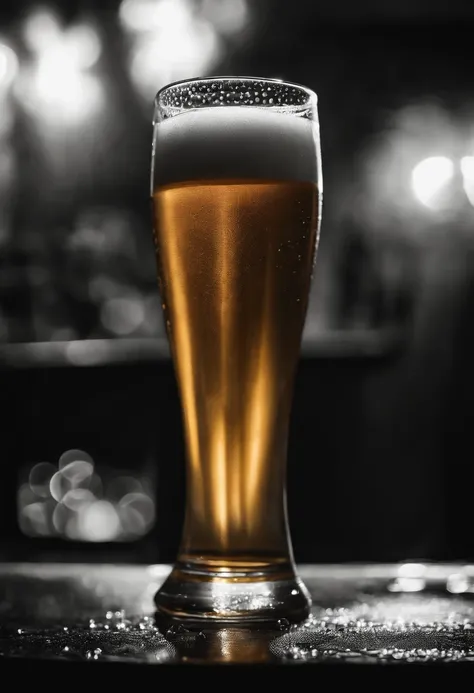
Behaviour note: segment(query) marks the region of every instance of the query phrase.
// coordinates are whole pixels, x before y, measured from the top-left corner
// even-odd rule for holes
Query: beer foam
[[[186,181],[225,179],[262,179],[318,182],[319,153],[318,124],[306,118],[276,111],[269,108],[231,106],[197,109],[174,116],[155,126],[154,187]]]

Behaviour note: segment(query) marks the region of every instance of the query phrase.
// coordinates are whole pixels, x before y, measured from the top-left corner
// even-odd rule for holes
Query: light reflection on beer
[[[167,241],[167,254],[170,275],[175,277],[175,288],[173,299],[176,313],[181,316],[179,323],[181,352],[179,360],[175,360],[175,364],[181,384],[183,401],[187,403],[184,413],[185,434],[188,448],[188,462],[192,467],[194,484],[201,486],[199,451],[199,422],[196,402],[193,396],[194,387],[193,376],[198,366],[193,362],[192,339],[190,329],[192,324],[186,292],[179,285],[179,278],[181,274],[178,243],[179,235],[171,232]],[[164,206],[159,210],[162,215],[161,223],[165,228],[174,229],[179,229],[179,210],[169,206]],[[169,320],[166,324],[170,340],[171,350],[175,355],[175,342],[170,327]],[[166,301],[163,305],[166,315],[167,309]],[[160,286],[162,285],[161,274],[159,269]],[[195,508],[196,513],[203,509]]]
[[[232,294],[235,289],[235,267],[229,254],[229,235],[232,239],[232,221],[233,209],[225,198],[216,210],[216,217],[217,227],[220,237],[216,245],[217,261],[214,268],[218,300],[220,304],[218,309],[219,319],[219,328],[217,332],[217,337],[220,342],[220,364],[215,367],[220,369],[221,387],[229,393],[232,376],[230,372],[230,360],[232,356],[232,344],[234,336],[231,332],[233,326],[228,322],[228,312],[231,308],[231,300]],[[228,470],[232,475],[232,470],[237,470],[232,454],[239,442],[238,440],[229,442],[226,430],[230,432],[227,409],[221,407],[214,412],[215,420],[215,430],[210,432],[211,436],[211,445],[215,452],[215,466],[216,470],[215,481],[217,487],[224,489],[228,486]],[[227,544],[229,531],[228,510],[233,514],[234,507],[228,507],[228,501],[235,499],[239,500],[237,492],[228,499],[226,493],[216,493],[210,499],[211,512],[215,517],[220,536],[220,546],[224,551]],[[209,490],[213,487],[212,479],[209,479]],[[235,481],[239,482],[238,477]]]
[[[271,345],[272,341],[270,312],[271,290],[271,269],[268,265],[269,261],[267,257],[266,264],[264,294],[262,305],[262,317],[260,325],[260,333],[256,341],[258,348],[258,354],[254,363],[254,372],[250,377],[254,384],[249,399],[247,420],[246,424],[248,428],[248,471],[247,476],[243,478],[244,486],[243,495],[246,505],[246,516],[251,522],[252,518],[252,510],[259,501],[258,494],[261,484],[261,475],[265,470],[260,461],[271,453],[271,438],[272,434],[271,409],[267,407],[268,402],[274,401],[276,393],[273,392],[272,365],[272,358]],[[249,522],[246,527],[248,535],[253,530],[252,526]]]

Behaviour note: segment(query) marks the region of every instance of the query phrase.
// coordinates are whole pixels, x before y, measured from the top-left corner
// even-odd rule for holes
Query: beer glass
[[[303,620],[309,613],[311,599],[295,568],[287,519],[285,491],[287,442],[293,386],[318,239],[321,210],[321,168],[316,95],[307,88],[277,80],[241,77],[223,77],[191,80],[168,85],[159,91],[155,99],[151,187],[159,288],[181,402],[186,451],[186,502],[181,544],[172,572],[154,598],[158,615],[189,622],[235,624]]]

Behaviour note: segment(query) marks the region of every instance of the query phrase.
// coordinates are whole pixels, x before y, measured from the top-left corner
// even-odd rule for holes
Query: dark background
[[[3,0],[0,13],[0,560],[172,561],[181,529],[183,493],[183,444],[177,391],[166,345],[155,276],[149,200],[152,99],[157,89],[167,82],[194,76],[236,74],[276,77],[305,84],[318,92],[324,176],[324,203],[321,242],[296,385],[288,459],[288,502],[295,557],[300,562],[430,560],[473,560],[474,554],[471,525],[474,465],[470,444],[473,425],[474,187],[474,93],[472,85],[473,2],[397,1],[176,0],[66,1],[41,5]],[[51,494],[49,484],[62,452],[73,449],[85,450],[95,462],[94,482],[63,503],[68,487]]]

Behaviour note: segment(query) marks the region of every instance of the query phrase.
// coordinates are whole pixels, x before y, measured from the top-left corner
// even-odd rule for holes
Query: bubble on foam
[[[246,77],[221,77],[183,82],[165,87],[159,94],[156,101],[158,111],[162,120],[194,107],[205,107],[213,104],[230,106],[235,105],[254,105],[254,103],[277,103],[280,110],[310,117],[315,103],[315,96],[304,87],[280,81]],[[272,101],[265,101],[269,97]]]
[[[154,187],[181,182],[204,180],[264,179],[318,182],[319,160],[319,135],[317,123],[307,118],[288,113],[279,112],[267,107],[247,107],[229,106],[224,108],[212,107],[186,111],[155,125],[154,160]]]

